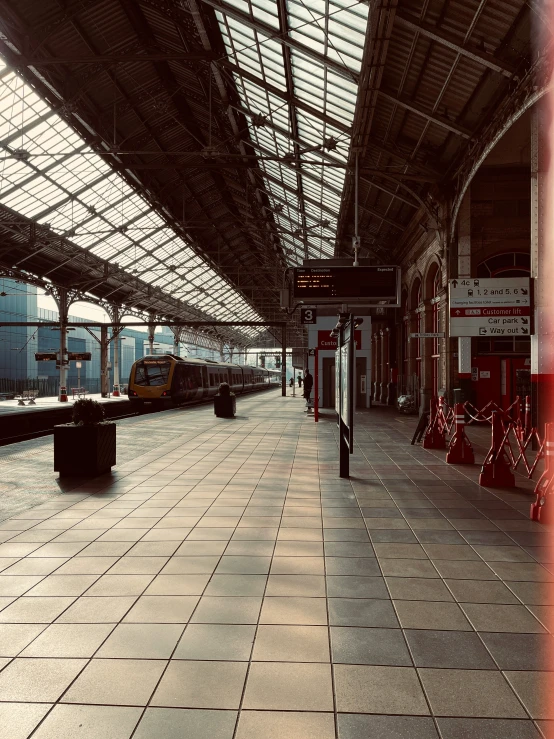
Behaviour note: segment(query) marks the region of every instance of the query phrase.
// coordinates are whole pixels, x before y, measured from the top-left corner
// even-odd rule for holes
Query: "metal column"
[[[286,349],[287,331],[287,327],[284,323],[281,328],[281,343],[282,347],[281,354],[281,373],[282,395],[284,397],[286,397]]]
[[[112,340],[114,341],[113,354],[113,396],[118,398],[120,394],[119,381],[119,338],[120,329],[114,328],[112,331]],[[120,314],[118,306],[113,306],[112,313],[112,319],[114,323],[119,323]]]
[[[108,337],[108,330],[106,326],[102,326],[100,329],[100,367],[101,389],[101,396],[105,398],[108,397],[109,391],[108,353],[109,342]]]
[[[58,305],[60,330],[59,374],[59,393],[58,398],[60,402],[68,402],[67,385],[68,359],[67,341],[69,300],[67,289],[63,288],[58,288],[54,296]]]

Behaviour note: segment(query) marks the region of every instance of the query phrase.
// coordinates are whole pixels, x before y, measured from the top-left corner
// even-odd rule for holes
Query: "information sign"
[[[35,355],[35,360],[38,361],[56,361],[57,359],[57,354],[54,352],[36,352]]]
[[[330,335],[334,332],[327,330],[320,330],[317,332],[318,338],[318,349],[321,350],[334,351],[337,347],[337,337]],[[354,333],[355,349],[360,351],[362,347],[362,331],[357,329]]]
[[[444,332],[425,332],[423,333],[412,333],[410,334],[410,338],[444,338],[445,335]]]
[[[529,278],[511,277],[507,278],[468,278],[451,280],[449,284],[450,302],[450,336],[475,336],[519,336],[533,334],[531,285]]]
[[[300,323],[303,325],[308,325],[315,324],[317,320],[317,310],[314,308],[308,308],[302,307],[300,310]]]
[[[91,361],[91,352],[68,352],[68,357],[69,361]]]
[[[391,306],[398,306],[400,295],[400,268],[396,266],[326,266],[317,267],[299,267],[293,269],[292,288],[293,299],[316,304],[350,303],[365,304],[384,302]]]

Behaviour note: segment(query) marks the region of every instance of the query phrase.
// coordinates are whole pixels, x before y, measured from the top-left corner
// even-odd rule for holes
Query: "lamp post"
[[[81,361],[77,361],[75,365],[77,369],[77,374],[78,378],[77,385],[80,391],[81,385],[80,375],[81,371],[82,363]]]

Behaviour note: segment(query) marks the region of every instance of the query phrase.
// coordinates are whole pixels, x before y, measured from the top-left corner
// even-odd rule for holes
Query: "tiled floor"
[[[478,469],[446,466],[443,452],[429,452],[409,444],[414,422],[382,408],[356,415],[358,444],[349,481],[338,479],[336,427],[329,415],[316,426],[301,401],[273,392],[240,400],[236,420],[216,419],[209,408],[181,410],[121,424],[120,434],[133,437],[137,451],[120,466],[113,478],[100,478],[23,511],[0,525],[0,739],[77,737],[111,739],[527,739],[546,736],[550,705],[541,697],[550,633],[554,560],[545,529],[528,521],[528,495],[485,491],[474,483]],[[43,461],[45,486],[55,478]]]

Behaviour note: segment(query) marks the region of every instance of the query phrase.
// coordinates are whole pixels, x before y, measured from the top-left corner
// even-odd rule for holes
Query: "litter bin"
[[[228,418],[234,417],[236,412],[236,396],[230,392],[230,386],[226,383],[221,383],[218,394],[214,396],[214,412],[217,417]]]

